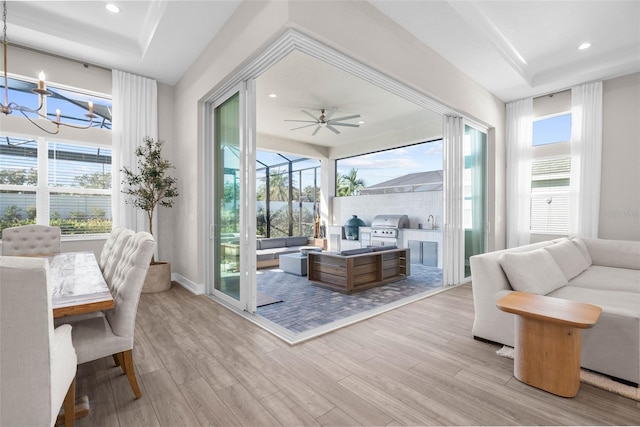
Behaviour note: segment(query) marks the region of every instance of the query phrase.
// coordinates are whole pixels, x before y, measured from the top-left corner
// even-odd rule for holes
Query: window
[[[543,234],[568,234],[568,226],[569,187],[570,167],[570,157],[566,156],[548,158],[534,159],[532,165],[531,215],[531,232]]]
[[[63,235],[80,235],[106,233],[111,230],[111,149],[103,147],[47,141],[43,138],[32,140],[0,136],[0,192],[2,196],[0,203],[0,230],[8,227],[36,223],[59,226]]]
[[[533,145],[530,232],[538,234],[549,234],[566,235],[568,231],[569,211],[568,213],[570,184],[570,164],[571,114],[566,113],[539,118],[533,122]]]
[[[26,135],[20,120],[3,122],[3,132],[0,136],[0,232],[3,228],[35,223],[60,227],[64,236],[108,233],[112,228],[111,213],[111,99],[105,95],[49,83],[47,87],[52,96],[45,97],[43,109],[49,118],[55,118],[56,109],[60,109],[63,122],[78,126],[88,125],[89,101],[93,103],[94,118],[91,128],[75,133],[66,133],[62,127],[59,135],[46,135],[35,128],[30,128],[36,135]],[[9,78],[8,83],[10,101],[31,108],[37,108],[39,99],[31,90],[37,86],[37,82],[24,78]],[[37,114],[25,113],[32,119],[39,120]],[[13,114],[18,119],[23,116],[15,110]],[[4,83],[0,82],[1,89]]]
[[[571,137],[571,113],[564,113],[557,115],[549,116],[535,120],[533,123],[533,147],[537,146],[570,141]]]

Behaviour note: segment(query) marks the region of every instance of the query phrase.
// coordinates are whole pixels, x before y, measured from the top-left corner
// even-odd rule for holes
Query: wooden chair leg
[[[121,366],[121,364],[119,360],[118,359],[118,354],[114,354],[112,355],[115,365],[117,366]]]
[[[119,358],[122,362],[122,366],[125,373],[126,374],[133,392],[137,400],[141,397],[141,393],[138,385],[135,373],[132,354],[132,350],[128,350],[118,354]]]
[[[76,384],[75,377],[70,385],[63,404],[64,408],[64,415],[65,413],[64,421],[65,427],[74,427],[75,411],[75,404],[76,396],[75,398]]]

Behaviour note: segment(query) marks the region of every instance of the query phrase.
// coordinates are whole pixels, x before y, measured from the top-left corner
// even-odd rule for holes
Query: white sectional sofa
[[[514,290],[523,291],[602,306],[603,312],[594,328],[582,331],[581,365],[585,368],[638,384],[640,380],[640,241],[627,241],[581,238],[568,239],[564,238],[474,256],[470,259],[475,312],[473,335],[477,338],[508,345],[514,346],[514,315],[498,310],[495,302],[504,295]]]

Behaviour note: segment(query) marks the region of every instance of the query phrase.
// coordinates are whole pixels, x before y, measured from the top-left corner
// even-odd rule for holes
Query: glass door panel
[[[474,255],[486,252],[486,145],[487,137],[486,133],[465,124],[464,139],[464,158],[465,162],[464,177],[464,211],[463,215],[464,229],[464,241],[465,253],[464,264],[465,268],[464,277],[471,277],[469,258]]]
[[[216,151],[214,182],[215,202],[214,224],[216,248],[214,248],[216,271],[214,282],[214,289],[221,292],[235,300],[240,301],[240,278],[241,274],[240,239],[240,208],[241,204],[240,189],[240,95],[236,93],[214,109],[214,139]]]

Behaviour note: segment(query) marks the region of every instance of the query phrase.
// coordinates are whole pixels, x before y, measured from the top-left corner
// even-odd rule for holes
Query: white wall
[[[640,240],[640,72],[603,82],[604,113],[603,128],[603,149],[599,233],[599,238],[631,240]]]
[[[204,282],[203,248],[205,243],[204,227],[208,220],[202,216],[204,210],[203,169],[204,130],[203,100],[289,28],[294,28],[436,100],[493,128],[489,133],[491,159],[489,183],[493,185],[489,194],[490,217],[492,233],[490,247],[504,247],[504,104],[489,92],[473,81],[366,2],[331,2],[331,8],[323,1],[271,1],[267,2],[243,2],[219,34],[176,86],[175,94],[176,118],[173,138],[180,143],[180,148],[172,151],[171,161],[176,165],[180,195],[175,208],[169,211],[173,219],[175,237],[172,264],[173,271],[193,282],[200,284]]]
[[[440,228],[442,224],[443,200],[443,191],[432,191],[428,192],[365,195],[333,198],[333,225],[343,225],[355,214],[369,226],[376,215],[408,215],[410,222],[410,228],[417,229],[420,223],[427,229],[427,217],[432,214],[436,220],[436,225]]]

